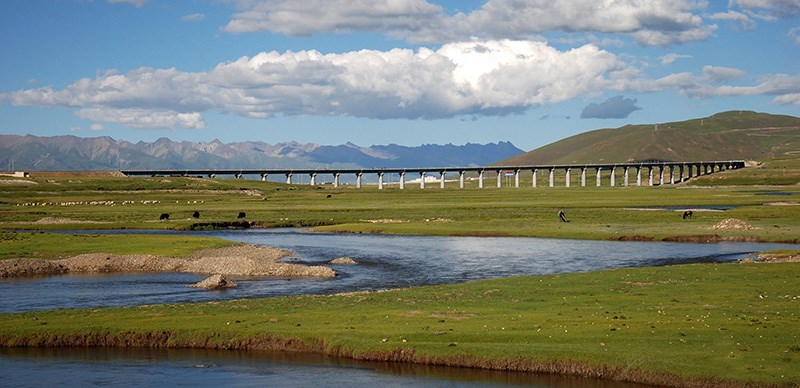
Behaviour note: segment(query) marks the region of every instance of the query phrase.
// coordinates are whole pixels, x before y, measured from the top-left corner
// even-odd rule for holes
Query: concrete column
[[[242,179],[242,174],[235,174],[235,179]]]
[[[637,180],[637,186],[641,186],[641,172],[642,168],[641,166],[637,166],[636,168]]]
[[[216,175],[214,174],[208,174],[208,178],[212,179],[215,178]],[[267,174],[263,175],[266,176],[266,175]]]
[[[403,171],[399,173],[399,187],[402,191],[405,187],[405,171]]]
[[[624,185],[626,188],[629,184],[629,168],[630,167],[626,166],[624,168]]]
[[[537,186],[537,169],[532,169],[532,187],[536,188]]]
[[[581,170],[581,187],[585,187],[586,185],[586,167],[582,167]]]
[[[566,187],[570,187],[571,173],[571,168],[566,168],[565,177],[566,177],[565,181],[565,185]]]
[[[265,182],[267,181],[267,178],[268,174],[261,174],[261,180]]]
[[[445,175],[446,175],[445,171],[441,171],[440,174],[440,188],[444,189],[445,187]]]
[[[614,187],[616,182],[615,183],[615,178],[616,168],[614,167],[612,167],[610,171],[610,187]]]
[[[484,170],[480,170],[479,173],[479,179],[478,177],[479,183],[479,188],[484,188],[484,179],[483,181],[484,175]]]
[[[596,170],[596,186],[599,187],[601,186],[601,173],[602,169],[601,167],[597,167]]]
[[[515,184],[515,188],[519,188],[520,186],[520,170],[518,169],[514,171]]]
[[[292,184],[292,173],[286,173],[286,183],[288,184]]]
[[[337,173],[333,173],[334,184],[334,188],[338,188],[340,185],[340,173],[336,172]]]
[[[359,172],[357,173],[356,174],[356,188],[360,189],[361,187],[362,189],[362,179],[363,173]]]
[[[317,174],[315,173],[310,173],[310,185],[316,185],[316,178]]]
[[[554,187],[554,168],[550,168],[549,171],[549,187]]]
[[[381,190],[383,189],[383,185],[384,183],[383,178],[384,180],[384,174],[383,172],[379,172],[378,175],[378,189]]]
[[[669,184],[674,185],[675,183],[675,166],[674,166],[670,164],[669,167]]]
[[[465,171],[459,171],[459,188],[463,189],[465,186]]]
[[[420,173],[420,189],[424,189],[425,187],[425,178],[426,172],[422,171]]]
[[[649,186],[653,186],[654,182],[654,173],[655,167],[651,166],[648,166],[648,182]]]
[[[499,170],[497,170],[496,173],[496,181],[497,179],[496,186],[497,188],[501,188],[502,186],[501,180],[502,178],[503,172]]]

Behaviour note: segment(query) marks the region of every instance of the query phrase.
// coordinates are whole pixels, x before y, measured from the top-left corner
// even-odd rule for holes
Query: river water
[[[238,288],[211,292],[186,287],[205,276],[190,274],[139,274],[71,275],[0,281],[0,313],[62,308],[114,306],[207,301],[284,295],[321,294],[459,282],[481,279],[526,275],[576,272],[638,266],[655,266],[687,263],[736,261],[751,256],[753,252],[776,249],[800,249],[798,244],[726,243],[706,244],[651,242],[621,242],[526,238],[450,237],[314,233],[296,229],[272,230],[242,230],[181,233],[216,237],[291,250],[295,254],[289,261],[312,265],[324,264],[337,257],[352,257],[358,265],[329,265],[338,272],[334,279],[285,279],[237,278]],[[336,360],[320,356],[232,352],[98,349],[83,350],[47,349],[0,349],[0,385],[20,386],[81,385],[129,385],[150,386],[165,385],[305,386],[330,385],[359,386],[470,386],[505,385],[622,387],[627,385],[586,379],[416,366]],[[127,231],[97,233],[132,233]]]

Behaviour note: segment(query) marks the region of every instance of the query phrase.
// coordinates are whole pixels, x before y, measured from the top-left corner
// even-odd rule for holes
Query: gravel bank
[[[0,278],[9,278],[33,276],[45,276],[68,273],[153,272],[186,272],[204,274],[220,274],[230,276],[299,277],[315,277],[330,278],[336,275],[332,269],[322,266],[309,266],[280,262],[283,258],[291,256],[291,252],[274,248],[252,245],[238,245],[229,247],[202,250],[186,258],[179,258],[151,255],[118,255],[99,253],[84,254],[60,260],[18,259],[0,260]]]

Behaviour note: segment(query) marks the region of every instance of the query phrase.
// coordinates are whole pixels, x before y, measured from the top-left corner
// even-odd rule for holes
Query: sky
[[[351,142],[361,146],[484,143],[509,141],[526,151],[593,129],[686,120],[729,110],[744,110],[800,116],[800,0],[461,0],[7,0],[0,3],[0,134],[102,136],[135,142],[167,137],[179,141],[262,141],[272,144],[291,141],[329,145]]]

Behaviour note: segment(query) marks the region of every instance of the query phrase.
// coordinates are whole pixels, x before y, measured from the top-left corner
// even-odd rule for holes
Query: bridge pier
[[[208,174],[208,178],[212,179],[216,177],[216,174],[211,173],[213,174]]]
[[[334,188],[339,188],[340,184],[340,173],[336,172],[334,173],[333,174],[333,182]]]
[[[363,173],[359,172],[357,173],[356,174],[356,188],[360,189],[361,187],[362,189],[362,179]]]
[[[648,184],[649,186],[653,186],[654,184],[654,170],[655,168],[651,166],[648,166],[648,173],[649,177],[648,180]]]
[[[629,167],[625,166],[624,168],[623,166],[624,172],[624,185],[625,187],[629,186]]]
[[[554,172],[555,168],[550,168],[549,171],[549,187],[554,187]]]
[[[636,168],[637,178],[637,186],[641,186],[641,172],[642,168],[641,166],[637,166]]]
[[[440,174],[440,188],[444,189],[445,187],[445,181],[446,173],[445,171],[441,171]]]
[[[465,171],[461,170],[460,172],[459,170],[459,188],[461,188],[461,189],[465,188]]]
[[[585,187],[586,185],[586,171],[587,167],[583,166],[585,167],[581,167],[581,187]]]
[[[478,177],[479,184],[479,188],[484,188],[484,170],[480,170],[479,173],[479,179]]]
[[[520,186],[520,169],[515,169],[514,172],[514,174],[515,188],[519,188]]]
[[[500,170],[496,170],[496,177],[497,183],[496,181],[496,186],[498,189],[502,187],[502,178],[503,172]]]
[[[383,189],[384,183],[384,174],[383,172],[379,172],[378,175],[378,189],[381,190]]]
[[[420,189],[424,189],[425,187],[425,179],[426,173],[425,171],[421,171],[420,174]]]
[[[399,186],[400,190],[403,190],[405,187],[405,171],[403,171],[399,173]]]
[[[565,178],[566,182],[565,187],[570,187],[571,174],[571,170],[570,168],[566,168]]]
[[[535,188],[537,187],[537,169],[533,168],[535,169],[530,170],[532,171],[532,187]]]
[[[597,167],[596,170],[596,187],[600,187],[601,185],[601,179],[602,167]]]
[[[287,173],[285,174],[286,178],[286,184],[292,184],[292,173]]]
[[[265,182],[269,179],[266,178],[268,178],[268,174],[264,173],[260,175],[261,177],[261,181]]]
[[[310,178],[310,185],[312,186],[316,185],[316,180],[317,174],[315,173],[311,173],[309,174]]]

